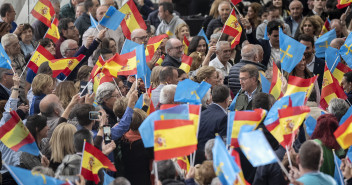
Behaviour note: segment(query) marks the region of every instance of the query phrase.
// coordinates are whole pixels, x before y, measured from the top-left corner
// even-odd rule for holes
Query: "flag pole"
[[[334,157],[334,161],[335,167],[336,165],[338,169],[339,167],[337,163],[336,158],[337,157],[335,153],[335,149],[332,149],[332,150]],[[338,172],[341,183],[344,184],[344,181],[340,173]]]
[[[293,180],[289,175],[288,171],[286,169],[283,165],[281,161],[279,159],[276,154],[274,155],[277,161],[277,162],[282,170],[288,178],[290,181],[291,183]]]
[[[79,173],[81,176],[82,168],[83,160],[85,147],[86,143],[86,139],[84,139],[84,143],[82,151],[82,158],[80,167],[80,171]]]
[[[240,18],[243,18],[243,16],[237,8],[236,5],[234,5],[231,1],[231,3],[234,7],[236,11],[240,16]]]
[[[335,60],[331,68],[332,70],[334,68],[335,64],[336,63],[338,58],[339,58],[339,53]],[[330,72],[333,73],[333,72],[334,71]]]
[[[239,173],[237,173],[237,175],[238,181],[239,181],[241,185],[245,185],[245,184],[240,177]]]
[[[13,71],[14,75],[16,73],[13,68],[10,62],[6,59],[6,61],[9,65],[10,66],[12,71]]]
[[[219,38],[217,42],[221,41],[220,40],[226,25],[227,25],[227,23],[230,17],[232,12],[233,12],[234,9],[232,9],[227,20],[226,21],[223,27]]]
[[[121,97],[123,97],[122,93],[121,93],[120,89],[117,84],[114,78],[112,77],[113,80],[115,85],[118,90]]]
[[[89,84],[92,80],[93,79],[90,79],[87,84],[80,93],[80,97],[82,97],[82,94],[85,90]]]
[[[201,107],[199,107],[199,116],[197,129],[196,133],[196,137],[198,138],[199,132],[200,119],[201,115]],[[196,153],[197,150],[196,149],[193,155],[193,161],[191,162],[193,162],[191,166],[194,166]]]
[[[7,169],[8,169],[10,173],[14,178],[15,179],[17,180],[15,181],[21,185],[24,185],[16,175],[7,164],[3,161],[2,162]]]
[[[158,176],[157,163],[154,159],[154,171],[155,179],[155,183],[156,185],[159,179]]]
[[[30,23],[29,19],[30,15],[29,9],[30,11],[29,1],[31,0],[27,0],[27,10],[28,16],[27,17],[28,25]]]
[[[289,150],[288,151],[288,147],[286,144],[286,148],[285,146],[286,150],[286,152],[288,159],[291,170],[292,168],[292,163]]]

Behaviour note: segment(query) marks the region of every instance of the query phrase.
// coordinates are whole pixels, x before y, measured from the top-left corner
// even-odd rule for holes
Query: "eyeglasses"
[[[184,48],[184,45],[181,45],[181,46],[170,48],[173,49],[179,50]]]
[[[145,40],[149,38],[149,36],[147,34],[146,36],[138,37],[134,37],[142,40]]]
[[[248,78],[239,78],[240,81],[245,81],[249,79],[250,78],[252,78],[250,77]]]
[[[76,51],[80,48],[74,48],[70,49],[66,49],[69,50],[71,50]]]

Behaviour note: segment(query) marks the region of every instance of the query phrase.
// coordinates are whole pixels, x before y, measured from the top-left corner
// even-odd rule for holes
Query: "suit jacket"
[[[319,75],[319,76],[317,80],[318,81],[319,89],[323,88],[322,87],[323,75],[324,75],[325,61],[323,59],[317,58],[315,55],[315,60],[313,72],[316,75],[320,74]]]
[[[6,90],[0,85],[0,100],[6,100],[7,101],[8,100],[10,96]]]
[[[222,136],[226,136],[227,122],[227,115],[219,106],[215,104],[210,104],[207,109],[201,112],[201,117],[199,125],[198,138],[198,149],[203,150],[206,143],[209,139],[211,139],[215,138],[215,134],[218,133]]]
[[[259,39],[258,41],[256,38],[256,31],[254,30],[252,30],[252,33],[248,34],[246,34],[248,39],[249,43],[254,44],[260,44],[262,47],[264,52],[262,64],[266,67],[268,65],[271,53],[271,47],[269,41],[270,40]]]
[[[181,63],[182,62],[179,62],[175,59],[172,57],[168,55],[166,55],[164,60],[162,64],[160,65],[165,66],[172,66],[178,68],[180,67]]]

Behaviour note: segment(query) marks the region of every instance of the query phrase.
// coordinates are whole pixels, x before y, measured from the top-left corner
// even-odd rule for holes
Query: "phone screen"
[[[101,113],[97,111],[90,111],[89,114],[89,119],[92,120],[98,120],[99,119],[99,115],[101,115]]]
[[[104,125],[103,127],[104,141],[107,143],[111,142],[111,129],[109,125]]]

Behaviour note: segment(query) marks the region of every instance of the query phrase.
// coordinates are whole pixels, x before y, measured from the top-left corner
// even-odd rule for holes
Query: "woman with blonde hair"
[[[75,153],[74,142],[74,134],[77,130],[75,126],[71,124],[65,123],[61,123],[61,124],[57,126],[54,130],[49,142],[49,147],[51,154],[46,157],[50,157],[50,162],[49,167],[56,171],[57,167],[62,163],[62,161],[66,155]]]
[[[304,17],[299,27],[298,31],[296,31],[295,38],[297,38],[300,36],[298,35],[304,34],[308,35],[314,38],[314,40],[316,40],[318,35],[319,35],[321,31],[321,27],[322,27],[319,22],[315,18],[311,16],[312,17]]]
[[[162,72],[163,67],[161,66],[155,66],[152,71],[151,74],[151,82],[152,90],[159,86],[160,84],[159,77],[161,70]]]
[[[212,85],[213,86],[217,85],[218,81],[218,75],[215,68],[211,66],[204,66],[200,68],[196,74],[196,76],[194,76],[192,80],[196,82],[201,83],[203,81],[204,81]]]
[[[37,75],[36,75],[33,80],[32,83],[32,87],[33,95],[34,95],[30,109],[29,115],[37,114],[40,113],[39,105],[41,100],[48,94],[51,94],[54,89],[54,81],[52,77],[46,74],[41,73]]]
[[[55,94],[58,96],[63,107],[65,109],[70,102],[73,96],[78,93],[78,91],[75,87],[74,83],[71,81],[66,81],[62,82],[56,87]]]
[[[181,41],[183,41],[185,35],[188,41],[189,39],[190,41],[190,31],[189,27],[186,23],[182,23],[178,25],[177,25],[175,30],[175,34],[177,38]]]
[[[259,24],[261,23],[261,17],[259,15],[262,9],[262,8],[261,4],[257,3],[258,2],[254,2],[249,5],[248,10],[246,17],[247,17],[252,27],[252,29],[256,29]]]

